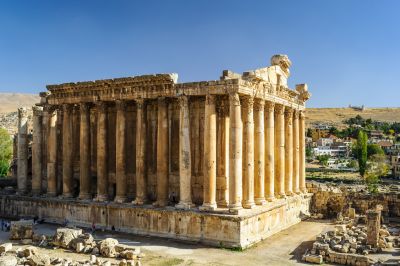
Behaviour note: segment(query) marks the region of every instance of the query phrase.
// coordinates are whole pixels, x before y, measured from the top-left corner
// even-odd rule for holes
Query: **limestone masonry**
[[[305,185],[305,102],[311,97],[306,84],[298,84],[294,91],[287,86],[291,63],[286,55],[276,55],[271,58],[271,66],[239,74],[224,70],[219,81],[177,83],[177,74],[160,74],[46,86],[48,91],[40,94],[41,100],[33,109],[32,178],[28,177],[27,119],[25,109],[19,109],[18,156],[18,195],[4,196],[0,214],[11,216],[36,215],[44,219],[61,221],[65,219],[84,225],[95,223],[105,227],[115,226],[117,230],[198,241],[219,245],[246,247],[299,221],[308,211],[310,198]]]

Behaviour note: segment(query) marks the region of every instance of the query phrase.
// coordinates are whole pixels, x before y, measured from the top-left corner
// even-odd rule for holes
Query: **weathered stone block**
[[[78,236],[82,234],[82,230],[80,229],[62,228],[58,228],[53,238],[53,245],[58,247],[69,248],[70,246],[71,241],[77,238],[78,238]]]
[[[7,252],[11,250],[12,250],[12,243],[5,243],[1,245],[0,246],[0,254]]]
[[[13,240],[32,239],[33,233],[33,220],[22,220],[20,221],[13,221],[11,222],[10,233],[10,239]]]

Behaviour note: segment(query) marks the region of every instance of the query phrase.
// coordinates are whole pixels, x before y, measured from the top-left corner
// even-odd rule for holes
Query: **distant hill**
[[[40,98],[38,94],[32,94],[12,93],[0,93],[0,113],[6,113],[13,112],[17,111],[18,107],[27,107],[29,108],[40,101]]]
[[[389,122],[400,122],[400,108],[366,108],[362,111],[356,110],[352,108],[308,108],[306,110],[307,128],[311,125],[320,123],[327,124],[337,127],[341,128],[345,126],[343,121],[349,118],[359,115],[366,119],[370,118],[374,120]]]

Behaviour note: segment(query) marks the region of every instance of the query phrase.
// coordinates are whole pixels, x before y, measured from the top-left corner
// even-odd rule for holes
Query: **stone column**
[[[99,101],[95,104],[97,104],[97,196],[96,201],[106,201],[109,199],[108,192],[108,144],[107,122],[108,120],[107,113],[108,107],[106,102]]]
[[[190,133],[190,126],[189,105],[189,101],[187,96],[184,95],[179,97],[180,113],[179,136],[179,158],[180,190],[180,202],[176,206],[177,208],[184,209],[188,209],[193,206],[192,202],[191,193],[191,156]]]
[[[293,117],[293,146],[294,150],[293,155],[293,192],[297,194],[301,193],[300,192],[299,185],[299,133],[299,111],[295,109]]]
[[[228,100],[224,98],[220,98],[220,101],[216,104],[217,120],[217,179],[216,183],[217,189],[217,199],[216,199],[218,207],[227,208],[229,199],[229,186],[228,182],[229,178],[229,104]]]
[[[284,114],[285,106],[278,104],[275,107],[275,184],[276,182],[275,190],[275,194],[279,197],[285,197],[285,145]]]
[[[32,194],[36,196],[41,193],[42,179],[43,170],[42,163],[43,152],[42,149],[42,136],[43,132],[42,125],[43,107],[33,106],[33,131],[32,154]]]
[[[265,155],[266,153],[265,160],[265,196],[268,201],[274,200],[275,196],[275,163],[275,129],[274,110],[275,104],[272,102],[266,102],[265,107],[265,125],[266,129],[265,136]]]
[[[90,109],[88,103],[81,103],[80,106],[80,188],[79,199],[86,200],[91,198],[90,188],[91,178],[91,172],[90,165],[91,167],[90,158]]]
[[[305,178],[306,177],[305,170],[305,116],[304,111],[300,111],[299,122],[300,123],[299,128],[299,178],[300,182],[299,183],[301,192],[305,193],[307,192]]]
[[[229,210],[233,213],[237,213],[242,207],[242,140],[242,130],[241,111],[241,107],[239,95],[237,92],[230,92],[229,96],[230,106],[230,153],[229,170],[230,174],[229,179]]]
[[[207,94],[205,103],[204,130],[204,164],[203,187],[203,205],[199,208],[206,211],[213,210],[217,209],[216,200],[216,176],[217,172],[216,163],[216,121],[216,113],[215,96],[213,95]]]
[[[126,101],[121,100],[117,100],[116,103],[116,155],[116,193],[115,202],[121,203],[126,202],[127,198],[127,189],[126,166]]]
[[[243,143],[243,181],[242,179],[243,197],[242,204],[244,208],[252,208],[255,206],[254,199],[254,126],[253,107],[254,99],[251,97],[244,97],[243,100],[244,104],[243,105]]]
[[[136,126],[136,198],[134,203],[138,205],[143,205],[147,200],[147,193],[146,170],[146,160],[145,162],[146,154],[146,115],[145,113],[146,107],[144,99],[141,98],[136,100],[137,111]]]
[[[285,194],[289,196],[293,194],[292,190],[293,186],[293,110],[289,108],[286,108],[285,115],[285,170]]]
[[[255,143],[254,148],[254,173],[255,181],[254,179],[255,199],[255,203],[258,205],[266,205],[265,194],[265,145],[264,122],[264,107],[265,103],[264,100],[259,100],[259,99],[255,101],[254,108],[255,133],[254,138]]]
[[[27,137],[28,131],[28,119],[27,112],[26,108],[19,108],[18,111],[18,149],[17,174],[18,194],[23,194],[27,193],[28,163],[28,141]]]
[[[72,123],[73,119],[72,112],[72,105],[66,104],[63,107],[63,136],[62,140],[63,154],[62,168],[63,186],[63,197],[68,198],[72,197],[73,172],[73,127]]]
[[[169,184],[169,140],[168,117],[168,105],[167,101],[163,96],[158,99],[158,113],[157,136],[157,201],[153,204],[159,207],[163,207],[167,206],[168,202]]]
[[[57,192],[57,149],[58,145],[57,140],[57,111],[54,106],[46,107],[48,114],[49,120],[48,127],[49,125],[48,146],[48,152],[47,175],[47,192],[48,196],[56,196]]]
[[[366,211],[367,225],[367,244],[372,246],[373,247],[377,247],[378,245],[379,238],[380,222],[380,211],[373,209]]]

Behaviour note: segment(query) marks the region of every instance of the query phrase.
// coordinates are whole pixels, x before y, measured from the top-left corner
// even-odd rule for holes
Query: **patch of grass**
[[[163,266],[173,266],[178,265],[184,262],[184,260],[183,259],[175,258],[167,258],[162,261],[160,261],[156,264],[158,265]]]

